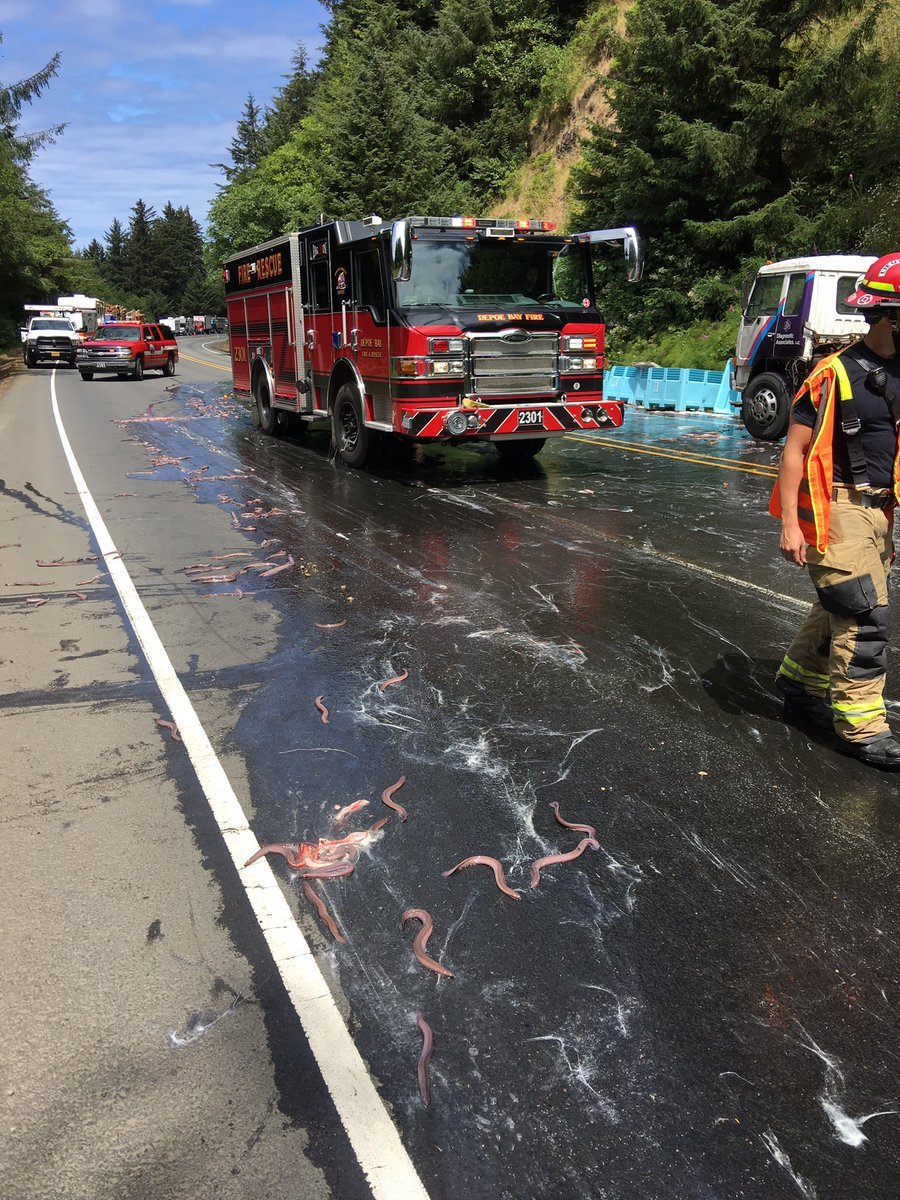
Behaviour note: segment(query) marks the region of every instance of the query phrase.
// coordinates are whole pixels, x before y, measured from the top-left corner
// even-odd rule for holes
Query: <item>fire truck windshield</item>
[[[408,282],[397,281],[397,301],[400,308],[437,306],[469,309],[502,306],[520,308],[546,306],[583,309],[593,304],[590,286],[589,261],[583,247],[556,242],[488,238],[475,240],[418,238],[413,245],[411,277]]]

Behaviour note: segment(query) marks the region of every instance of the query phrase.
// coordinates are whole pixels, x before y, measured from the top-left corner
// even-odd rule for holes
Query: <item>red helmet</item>
[[[895,308],[900,307],[900,250],[884,255],[871,264],[857,281],[857,290],[851,295],[847,297],[845,303],[864,310],[870,310],[885,307]]]

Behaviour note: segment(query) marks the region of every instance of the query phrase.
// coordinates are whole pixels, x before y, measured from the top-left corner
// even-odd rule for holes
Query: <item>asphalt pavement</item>
[[[386,446],[371,471],[353,472],[334,462],[323,428],[264,438],[213,352],[186,338],[176,380],[82,382],[74,372],[55,372],[59,416],[94,502],[257,840],[347,857],[324,846],[358,832],[353,872],[315,884],[344,942],[334,940],[284,857],[271,858],[279,892],[299,925],[411,1168],[432,1200],[894,1200],[898,1193],[897,974],[897,783],[780,722],[773,672],[810,599],[809,579],[781,563],[767,504],[778,456],[723,418],[628,411],[622,430],[550,442],[534,466],[510,473],[489,448]],[[7,868],[0,908],[6,959],[0,1042],[7,1067],[0,1107],[9,1137],[0,1162],[5,1197],[369,1197],[380,1187],[341,1095],[341,1066],[327,1063],[254,916],[252,870],[236,869],[188,748],[156,721],[172,719],[114,580],[91,529],[52,415],[50,370],[19,377],[0,402]],[[415,958],[416,908],[434,920],[427,952],[452,975],[440,975]],[[420,1012],[434,1033],[428,1106],[419,1090]],[[484,863],[444,874],[471,855],[499,859],[509,895]],[[582,849],[537,874],[534,862]],[[890,715],[897,713],[895,672],[887,687]]]

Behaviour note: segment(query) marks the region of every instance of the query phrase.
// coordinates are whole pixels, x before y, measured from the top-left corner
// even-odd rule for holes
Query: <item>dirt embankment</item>
[[[25,368],[20,353],[10,350],[0,352],[0,397],[4,393],[14,375]]]

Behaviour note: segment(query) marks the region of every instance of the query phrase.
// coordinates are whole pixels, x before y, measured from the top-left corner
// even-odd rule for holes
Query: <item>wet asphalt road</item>
[[[367,798],[348,829],[391,818],[351,876],[324,884],[348,945],[335,946],[292,883],[292,904],[318,947],[322,964],[433,1200],[788,1200],[890,1200],[900,1193],[898,1042],[897,784],[780,724],[771,676],[809,597],[806,577],[783,566],[766,504],[777,455],[723,420],[630,412],[620,433],[552,442],[527,472],[504,472],[489,449],[388,449],[371,472],[350,472],[331,461],[325,430],[273,441],[257,432],[221,373],[184,360],[172,394],[149,382],[79,415],[77,380],[58,375],[63,419],[92,443],[105,478],[138,495],[122,499],[114,530],[118,545],[159,554],[157,607],[174,587],[207,630],[227,619],[229,635],[273,612],[277,637],[264,662],[183,656],[186,688],[235,698],[222,742],[243,767],[260,842],[311,841],[330,833],[334,808]],[[295,566],[273,578],[202,585],[184,578],[199,536],[182,528],[167,543],[161,529],[187,485],[205,522],[216,511],[222,540],[201,553],[255,552],[269,538],[288,551]],[[429,910],[436,926],[428,950],[454,973],[442,980],[416,963],[400,915],[410,906]],[[545,871],[536,890],[528,886],[532,860],[574,848],[580,835],[555,824],[551,801],[567,820],[595,826],[600,849]],[[435,1029],[431,1107],[423,1108],[416,1083],[419,1008]],[[441,873],[474,853],[499,857],[519,901],[501,893],[483,866],[445,877]],[[193,830],[225,890],[239,887],[209,828]],[[405,824],[381,805],[381,791],[404,775]],[[282,1113],[301,1119],[296,1082],[280,1079]],[[323,725],[313,700],[321,694],[331,718]],[[382,691],[378,683],[406,671],[409,678]],[[365,1194],[349,1180],[335,1196]],[[181,461],[155,468],[154,454]],[[173,767],[188,793],[190,772]]]

